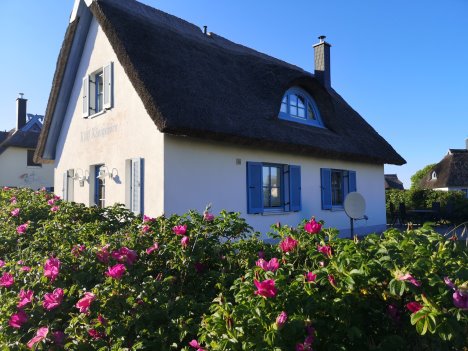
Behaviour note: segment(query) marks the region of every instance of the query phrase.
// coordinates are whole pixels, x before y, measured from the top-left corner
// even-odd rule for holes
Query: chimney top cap
[[[17,98],[24,99],[24,93],[19,93],[19,97]]]
[[[317,38],[320,40],[320,43],[323,43],[326,38],[326,36],[325,35],[321,35]]]

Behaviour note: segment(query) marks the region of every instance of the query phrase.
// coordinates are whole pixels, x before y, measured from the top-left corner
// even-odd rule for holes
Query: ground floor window
[[[297,211],[301,210],[301,189],[300,166],[258,162],[247,162],[247,212],[252,214],[261,213],[268,211]]]
[[[321,180],[322,202],[322,209],[343,208],[344,200],[348,193],[356,191],[356,171],[322,168],[321,171]]]
[[[96,206],[100,208],[104,208],[105,206],[105,198],[106,194],[105,183],[105,177],[106,175],[105,166],[101,164],[102,165],[95,165],[95,178],[94,197],[94,201]]]

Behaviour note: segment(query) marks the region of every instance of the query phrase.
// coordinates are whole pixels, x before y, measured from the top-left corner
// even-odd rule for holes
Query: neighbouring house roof
[[[399,180],[397,175],[395,174],[385,174],[385,189],[395,189],[404,190],[404,188],[403,183]]]
[[[324,88],[312,74],[300,68],[232,42],[215,34],[205,34],[196,26],[181,19],[132,0],[94,0],[90,6],[90,10],[102,28],[130,80],[159,131],[169,134],[215,140],[314,156],[374,163],[405,164],[405,160],[334,90]],[[46,161],[55,159],[55,148],[64,113],[58,112],[58,108],[71,94],[60,94],[67,72],[67,66],[73,59],[75,66],[79,64],[73,57],[73,52],[83,52],[72,45],[84,45],[80,26],[89,26],[90,20],[80,20],[79,16],[69,24],[58,60],[42,132],[35,157]],[[308,92],[315,100],[326,128],[320,128],[278,119],[282,96],[292,86],[299,86]]]
[[[4,132],[0,131],[0,144],[8,137],[9,133],[10,132],[2,131]]]
[[[22,148],[35,149],[38,142],[39,137],[40,133],[36,131],[25,131],[19,130],[19,132],[15,129],[7,133],[7,135],[2,142],[2,137],[0,134],[0,155],[9,147],[18,147]],[[6,132],[0,132],[3,134]]]
[[[450,149],[448,154],[437,164],[428,173],[421,181],[421,187],[431,189],[435,188],[458,187],[463,187],[468,186],[468,150],[464,149]],[[435,178],[432,177],[435,171]]]

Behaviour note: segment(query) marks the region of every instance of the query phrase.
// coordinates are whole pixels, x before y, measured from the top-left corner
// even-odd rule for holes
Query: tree
[[[413,190],[421,189],[421,188],[420,184],[422,179],[437,165],[435,164],[429,164],[422,169],[417,171],[412,177],[411,175],[411,185],[410,189]]]

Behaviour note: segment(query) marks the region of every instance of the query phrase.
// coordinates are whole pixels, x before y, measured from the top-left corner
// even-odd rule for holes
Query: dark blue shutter
[[[326,168],[322,168],[321,171],[321,185],[322,205],[322,209],[324,210],[328,210],[332,209],[332,199],[331,178],[331,169]]]
[[[262,179],[262,163],[254,162],[247,162],[247,213],[251,214],[262,213],[263,211],[263,202]]]
[[[300,166],[290,165],[289,168],[289,183],[290,211],[299,211],[302,209],[301,198],[301,171]]]
[[[356,182],[356,172],[354,171],[349,171],[349,192],[355,192],[357,191]]]

